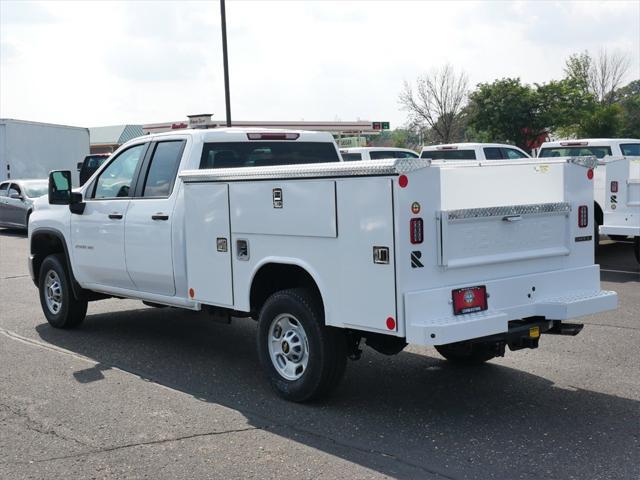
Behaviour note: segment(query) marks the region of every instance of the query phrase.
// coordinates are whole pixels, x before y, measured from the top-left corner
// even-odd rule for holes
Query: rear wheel
[[[439,354],[452,363],[469,365],[480,364],[485,362],[495,357],[496,353],[495,345],[491,344],[474,343],[466,342],[459,342],[450,344],[435,346]]]
[[[66,269],[63,254],[54,254],[47,256],[40,267],[39,276],[39,293],[42,309],[50,325],[56,328],[72,328],[77,326],[85,319],[87,308],[87,300],[76,300],[71,289],[70,277]]]
[[[600,225],[596,219],[594,223],[593,244],[594,242],[594,258],[597,254],[598,256],[600,240],[599,239],[599,227]]]
[[[298,402],[308,401],[324,396],[336,387],[343,375],[346,367],[347,351],[346,337],[341,330],[325,326],[319,300],[306,289],[291,289],[275,293],[266,301],[260,313],[258,333],[258,349],[260,360],[273,388],[285,399]]]
[[[640,236],[634,238],[634,254],[637,262],[640,263]]]

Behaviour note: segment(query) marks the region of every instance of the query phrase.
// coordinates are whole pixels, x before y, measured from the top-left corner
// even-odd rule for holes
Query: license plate
[[[459,315],[487,310],[488,306],[486,290],[486,286],[476,286],[472,287],[466,287],[452,290],[453,309],[455,315]]]

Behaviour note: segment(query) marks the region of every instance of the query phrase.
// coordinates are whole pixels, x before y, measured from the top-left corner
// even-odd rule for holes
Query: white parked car
[[[441,160],[515,160],[525,158],[531,158],[528,154],[516,146],[506,144],[488,143],[458,143],[454,144],[447,144],[427,146],[423,147],[421,151],[420,157]]]
[[[607,235],[614,240],[623,240],[629,237],[634,237],[634,251],[637,261],[640,262],[640,139],[578,139],[543,143],[537,155],[541,158],[552,158],[562,156],[586,156],[591,155],[597,157],[599,166],[595,171],[594,186],[594,206],[595,220],[599,228],[599,234]]]
[[[375,160],[399,158],[418,158],[418,154],[411,150],[402,148],[384,147],[354,147],[350,148],[341,148],[340,151],[343,161]]]
[[[243,316],[257,319],[258,355],[273,388],[287,400],[305,401],[328,393],[342,378],[348,358],[359,359],[363,339],[371,347],[387,355],[399,353],[407,344],[434,345],[445,358],[458,363],[479,363],[501,355],[508,349],[536,348],[541,334],[576,335],[583,327],[568,320],[615,308],[617,294],[600,289],[599,267],[593,261],[590,159],[547,159],[542,173],[537,159],[503,162],[448,162],[407,159],[342,162],[330,133],[230,128],[159,133],[135,139],[120,147],[79,190],[70,190],[70,171],[54,171],[49,176],[49,196],[37,200],[29,227],[30,267],[45,317],[54,328],[70,328],[82,323],[89,301],[112,296],[138,299],[147,303],[207,312],[220,320]]]

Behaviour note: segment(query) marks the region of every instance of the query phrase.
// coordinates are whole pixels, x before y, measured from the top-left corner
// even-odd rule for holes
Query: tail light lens
[[[584,228],[588,226],[588,206],[584,205],[578,207],[578,225],[580,228]]]
[[[486,286],[474,286],[452,290],[452,297],[454,314],[457,315],[487,310],[488,306],[487,301]]]
[[[423,242],[423,222],[422,218],[414,218],[410,220],[410,240],[412,244],[419,244]]]
[[[610,185],[610,189],[611,193],[617,193],[618,191],[618,182],[616,181],[611,181]]]

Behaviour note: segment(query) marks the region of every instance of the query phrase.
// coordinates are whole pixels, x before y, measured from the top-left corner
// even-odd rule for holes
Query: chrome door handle
[[[151,216],[152,220],[161,220],[165,221],[169,219],[169,215],[168,214],[158,213]]]
[[[109,220],[110,219],[121,219],[123,218],[123,214],[117,213],[112,213],[108,215]]]

